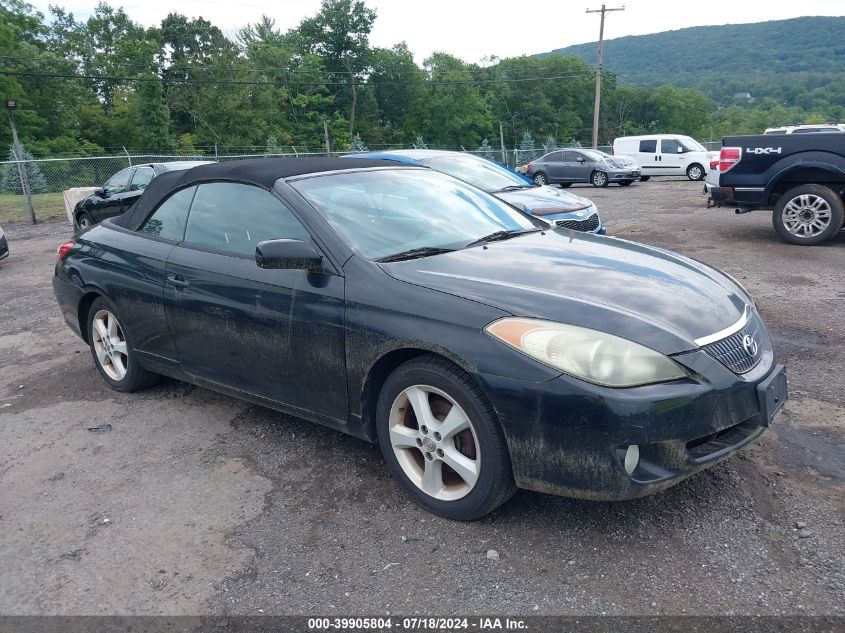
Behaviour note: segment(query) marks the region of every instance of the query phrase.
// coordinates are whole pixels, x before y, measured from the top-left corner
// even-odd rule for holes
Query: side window
[[[136,171],[132,179],[130,190],[133,191],[143,191],[151,181],[155,175],[154,170],[150,167],[139,167]]]
[[[546,156],[544,162],[564,162],[564,152],[560,151],[556,151],[551,153]]]
[[[641,140],[639,144],[639,152],[644,153],[656,153],[656,140]]]
[[[142,232],[173,241],[182,241],[189,210],[196,189],[196,185],[176,192],[166,199],[143,224],[139,230]]]
[[[133,168],[127,168],[117,173],[108,180],[104,186],[104,189],[110,194],[122,193],[127,190],[133,173],[136,170]]]
[[[664,154],[675,154],[679,153],[679,149],[683,149],[682,145],[674,139],[661,139],[661,152]]]
[[[199,185],[188,219],[184,242],[188,244],[253,256],[257,245],[262,241],[274,239],[289,239],[310,240],[308,232],[284,204],[267,191],[254,186],[237,183],[218,182]]]

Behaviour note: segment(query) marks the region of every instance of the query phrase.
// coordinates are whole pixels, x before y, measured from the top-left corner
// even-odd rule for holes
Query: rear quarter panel
[[[70,280],[87,294],[94,293],[104,296],[114,304],[119,320],[130,334],[134,348],[146,354],[174,359],[175,353],[165,318],[163,303],[163,289],[165,264],[173,245],[167,242],[147,238],[122,229],[110,228],[109,223],[91,228],[76,239],[78,247],[61,262],[57,275]],[[81,329],[87,324],[81,323]]]

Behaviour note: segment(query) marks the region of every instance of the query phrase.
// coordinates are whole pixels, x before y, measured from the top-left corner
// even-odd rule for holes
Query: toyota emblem
[[[750,358],[754,358],[758,352],[758,345],[755,339],[750,335],[745,335],[742,340],[742,346],[746,353]]]

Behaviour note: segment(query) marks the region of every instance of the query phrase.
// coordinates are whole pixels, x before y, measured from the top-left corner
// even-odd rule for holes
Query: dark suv
[[[185,170],[211,161],[175,161],[173,162],[139,164],[119,171],[91,195],[76,204],[74,210],[74,225],[83,230],[108,218],[122,214],[137,200],[154,177],[167,171]]]

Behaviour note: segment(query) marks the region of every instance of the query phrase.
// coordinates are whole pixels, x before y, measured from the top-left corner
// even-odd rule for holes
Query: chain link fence
[[[127,167],[145,163],[193,160],[226,160],[273,157],[295,157],[326,156],[326,151],[293,152],[287,153],[256,153],[230,152],[211,155],[187,154],[131,154],[91,157],[47,158],[0,161],[0,222],[29,222],[26,198],[20,177],[23,173],[28,184],[35,216],[38,221],[67,217],[63,192],[76,187],[100,187],[113,175]],[[492,160],[516,169],[552,150],[541,145],[533,150],[516,148],[505,149],[504,154],[500,148],[469,150],[462,147],[452,149]],[[719,150],[721,143],[704,143],[708,150]],[[611,153],[611,146],[599,146],[599,150]],[[355,152],[332,152],[337,156]]]

